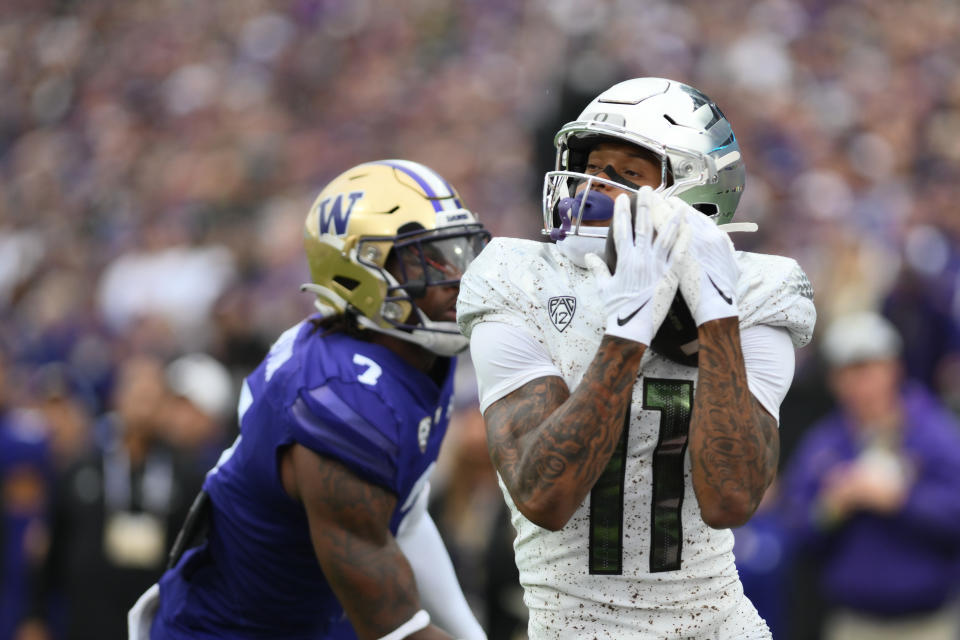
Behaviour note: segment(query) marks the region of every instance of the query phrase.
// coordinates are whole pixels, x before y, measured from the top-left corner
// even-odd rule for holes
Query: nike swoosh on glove
[[[667,203],[676,215],[682,215],[686,226],[690,229],[689,244],[687,250],[677,264],[680,291],[698,327],[711,320],[738,316],[737,285],[740,273],[733,245],[728,235],[717,227],[712,220],[679,198],[675,196],[667,199]]]
[[[631,215],[629,197],[623,193],[615,201],[611,231],[617,252],[616,268],[612,276],[603,259],[595,254],[588,254],[584,260],[596,279],[607,317],[605,333],[648,345],[664,320],[678,287],[678,279],[673,266],[683,253],[688,233],[682,223],[683,217],[663,206],[663,200],[648,187],[643,187],[637,195],[635,213]],[[651,211],[658,206],[660,211]]]

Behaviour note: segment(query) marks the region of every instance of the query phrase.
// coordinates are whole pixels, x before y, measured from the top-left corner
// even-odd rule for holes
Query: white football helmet
[[[637,193],[630,183],[585,173],[586,158],[597,143],[613,140],[637,145],[652,152],[661,165],[661,184],[657,190],[667,196],[676,195],[720,224],[728,223],[733,216],[744,187],[745,171],[738,144],[730,124],[715,103],[703,93],[685,84],[662,78],[637,78],[621,82],[604,91],[585,108],[576,121],[565,124],[556,135],[554,142],[557,149],[555,170],[546,174],[543,197],[544,233],[558,241],[569,234],[597,237],[606,233],[606,227],[581,226],[581,220],[604,219],[613,207],[590,187],[602,183]]]

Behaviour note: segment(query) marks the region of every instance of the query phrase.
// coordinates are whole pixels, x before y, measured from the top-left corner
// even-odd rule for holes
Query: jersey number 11
[[[658,441],[653,453],[653,473],[651,509],[651,534],[649,560],[649,572],[673,571],[680,568],[682,544],[681,510],[684,494],[684,456],[688,440],[693,398],[693,383],[688,380],[645,379],[643,383],[643,408],[660,412]],[[631,414],[627,411],[621,439],[607,466],[591,492],[589,560],[590,574],[619,575],[623,570],[623,513],[627,444]]]

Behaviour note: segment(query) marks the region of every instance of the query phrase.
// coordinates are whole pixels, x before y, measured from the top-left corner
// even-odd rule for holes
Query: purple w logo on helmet
[[[349,201],[344,212],[343,205],[343,195],[339,194],[333,197],[322,200],[317,204],[318,210],[318,234],[331,233],[331,223],[333,227],[333,233],[339,236],[345,235],[350,216],[357,201],[364,196],[364,191],[358,191],[347,194]]]

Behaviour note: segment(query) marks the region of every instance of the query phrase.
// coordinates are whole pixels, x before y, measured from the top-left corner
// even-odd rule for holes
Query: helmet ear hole
[[[352,291],[357,288],[360,284],[360,282],[354,279],[342,275],[336,275],[332,280],[346,289]]]
[[[710,203],[697,203],[690,205],[695,209],[699,211],[705,215],[709,217],[713,217],[719,214],[719,209],[716,204]]]

